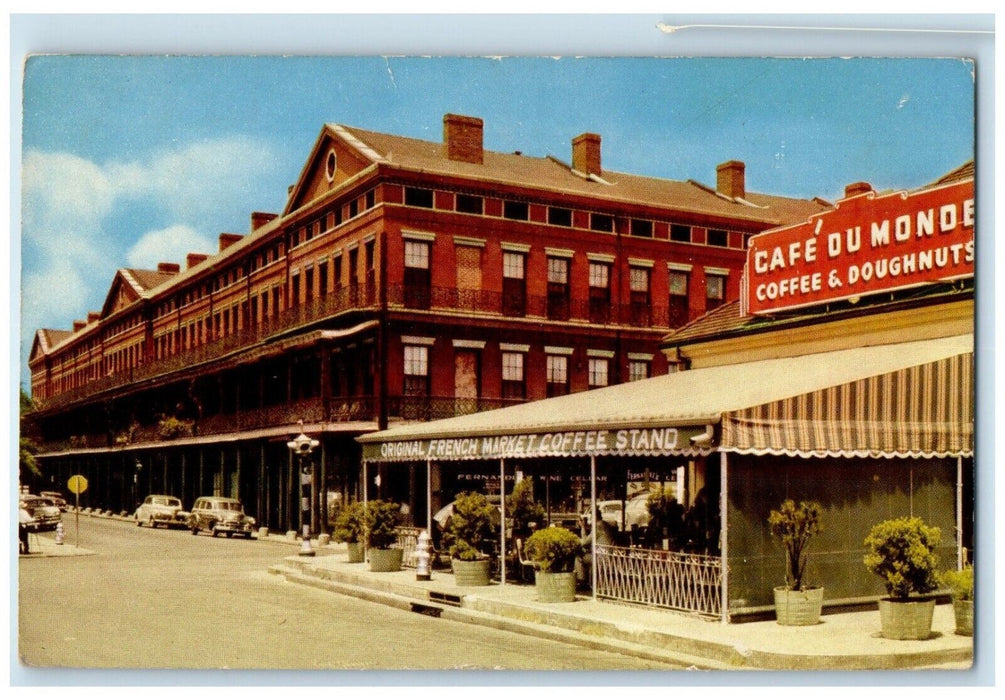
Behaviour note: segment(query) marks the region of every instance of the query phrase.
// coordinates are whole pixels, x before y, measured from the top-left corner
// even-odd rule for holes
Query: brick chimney
[[[219,252],[221,252],[243,238],[243,235],[231,233],[221,233],[219,236]]]
[[[862,181],[848,184],[845,189],[845,198],[848,198],[864,194],[872,191],[872,186],[867,182]]]
[[[741,161],[732,160],[723,163],[717,166],[717,184],[716,188],[717,192],[733,199],[745,197],[745,164]]]
[[[252,212],[251,217],[251,231],[253,232],[261,227],[277,218],[278,215],[273,213],[259,212]]]
[[[100,320],[101,316],[100,312],[89,312],[87,316],[87,323],[90,324]]]
[[[186,257],[186,269],[189,269],[197,265],[207,259],[208,256],[206,254],[196,253],[189,253]]]
[[[601,175],[601,136],[594,133],[584,133],[575,137],[572,141],[572,169],[590,175]]]
[[[160,262],[157,267],[157,271],[161,273],[172,274],[178,274],[180,271],[180,266],[178,263]]]
[[[85,321],[79,320],[75,320],[73,323],[73,331],[74,333],[79,331],[87,325]]]
[[[450,160],[479,164],[483,164],[483,120],[479,118],[452,114],[446,114],[443,119],[443,137],[446,148],[447,156]]]

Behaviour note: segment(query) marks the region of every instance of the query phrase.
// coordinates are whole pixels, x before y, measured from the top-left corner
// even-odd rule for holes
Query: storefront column
[[[728,596],[728,523],[727,515],[728,511],[728,466],[727,453],[720,451],[720,520],[721,524],[720,529],[721,549],[720,553],[721,561],[721,621],[724,625],[729,623]]]
[[[596,492],[596,456],[591,454],[590,459],[591,497],[590,519],[591,525],[591,583],[592,597],[596,602],[597,594],[597,570],[598,566],[597,553],[597,539],[598,518],[599,512],[597,507]],[[624,523],[624,504],[622,507],[622,523]]]
[[[956,507],[956,535],[957,557],[957,570],[962,570],[966,562],[963,549],[963,484],[963,460],[961,456],[957,456],[957,463]]]
[[[365,459],[362,462],[363,488],[362,491],[362,499],[365,507],[368,501],[368,463]]]
[[[505,496],[505,459],[500,459],[500,492],[501,516],[500,539],[501,543],[500,554],[500,565],[501,585],[505,585],[506,581],[506,519]]]
[[[427,503],[426,524],[426,530],[429,536],[432,537],[432,480],[431,476],[432,468],[432,461],[427,459],[426,466],[426,499]]]

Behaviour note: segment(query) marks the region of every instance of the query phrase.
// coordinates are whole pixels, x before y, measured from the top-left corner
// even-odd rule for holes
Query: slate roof
[[[554,191],[562,194],[607,199],[613,203],[637,205],[648,204],[672,208],[702,216],[718,216],[776,225],[801,222],[814,213],[830,208],[830,203],[747,192],[743,201],[733,200],[715,192],[715,188],[691,180],[681,181],[630,174],[603,169],[599,181],[573,172],[569,164],[552,156],[538,157],[515,153],[508,154],[484,150],[482,164],[450,160],[442,143],[370,131],[343,125],[327,125],[335,134],[348,133],[372,151],[368,156],[404,169]]]

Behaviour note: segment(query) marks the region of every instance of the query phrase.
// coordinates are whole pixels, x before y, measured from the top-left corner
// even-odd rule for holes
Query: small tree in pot
[[[447,525],[446,534],[456,582],[458,586],[479,585],[488,585],[490,573],[490,561],[489,556],[497,533],[498,511],[488,500],[485,495],[477,492],[465,492],[458,495],[453,504],[453,511]]]
[[[364,503],[357,501],[342,506],[336,516],[334,524],[333,539],[338,542],[343,542],[347,543],[348,562],[353,563],[364,562],[365,548],[363,541],[366,531],[366,523]]]
[[[973,636],[974,577],[974,572],[972,566],[968,565],[958,570],[945,571],[939,577],[940,583],[950,590],[953,602],[955,621],[955,634],[963,636]]]
[[[784,625],[811,625],[818,623],[822,607],[823,587],[806,587],[804,579],[807,560],[807,547],[810,539],[820,532],[820,504],[804,500],[797,505],[793,499],[786,499],[777,510],[770,511],[768,522],[772,536],[782,544],[786,551],[785,574],[785,585],[774,588],[774,593],[777,623]]]
[[[941,540],[941,532],[939,528],[926,525],[920,518],[901,517],[876,524],[865,539],[867,553],[863,559],[867,568],[882,579],[889,597],[879,601],[883,637],[894,639],[926,639],[930,636],[935,597],[924,598],[938,587],[937,575],[938,559],[936,550]]]
[[[534,563],[536,587],[539,600],[543,602],[571,602],[575,600],[576,581],[574,572],[576,559],[583,555],[583,548],[579,537],[568,529],[560,527],[549,527],[534,532],[528,539],[525,545],[526,556]]]
[[[368,547],[367,551],[371,571],[395,571],[400,570],[403,552],[400,548],[394,548],[398,538],[397,528],[401,522],[401,509],[399,504],[393,502],[377,500],[366,503],[365,517]]]

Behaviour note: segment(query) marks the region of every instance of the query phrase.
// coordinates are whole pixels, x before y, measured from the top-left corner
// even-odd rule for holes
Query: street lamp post
[[[320,445],[319,441],[306,436],[303,431],[303,422],[302,419],[299,423],[301,433],[286,444],[292,453],[298,457],[300,471],[301,520],[302,542],[299,556],[314,556],[315,554],[310,542],[310,491],[312,480],[312,468],[304,466],[304,458],[310,456],[314,449]]]

